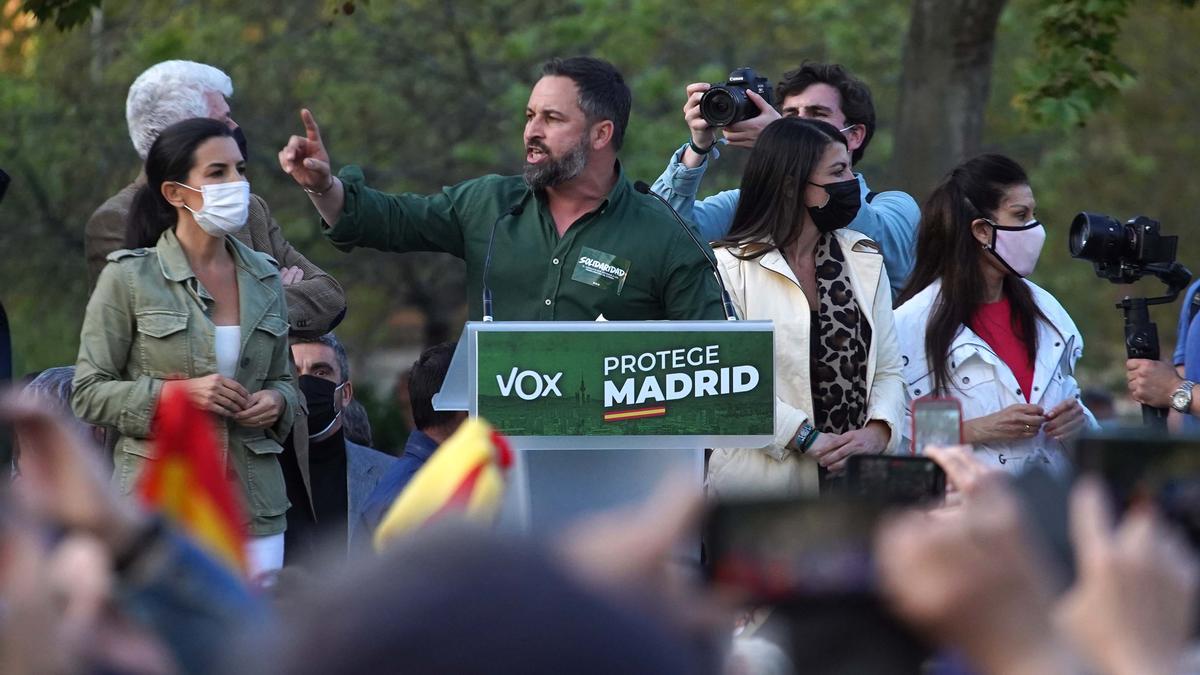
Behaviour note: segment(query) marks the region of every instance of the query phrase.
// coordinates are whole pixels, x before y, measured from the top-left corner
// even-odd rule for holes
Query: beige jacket
[[[716,449],[709,460],[708,489],[714,496],[748,492],[796,495],[815,492],[815,471],[810,463],[786,447],[801,425],[811,418],[813,405],[809,371],[810,349],[810,307],[798,281],[778,249],[750,261],[736,258],[729,248],[717,248],[715,252],[721,274],[741,319],[774,321],[775,394],[776,398],[775,439],[767,447],[755,449]],[[887,452],[895,452],[900,446],[905,408],[904,379],[894,320],[890,287],[878,246],[863,234],[842,228],[835,233],[847,260],[854,294],[873,330],[867,365],[867,418],[885,422],[892,432]]]

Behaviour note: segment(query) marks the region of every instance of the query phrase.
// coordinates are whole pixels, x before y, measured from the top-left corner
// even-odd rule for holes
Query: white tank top
[[[223,376],[233,378],[235,374],[240,353],[241,332],[239,324],[229,326],[216,326],[215,345],[215,353],[217,365],[217,372]]]

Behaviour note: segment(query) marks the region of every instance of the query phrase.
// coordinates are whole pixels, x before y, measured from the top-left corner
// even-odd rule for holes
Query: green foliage
[[[687,135],[680,114],[687,82],[722,80],[734,66],[751,65],[774,80],[806,58],[842,62],[872,85],[881,125],[861,166],[876,190],[889,188],[880,171],[890,158],[904,34],[910,3],[904,0],[783,0],[734,3],[700,0],[685,6],[664,0],[399,0],[389,3],[318,0],[182,3],[159,0],[106,0],[102,20],[85,31],[60,31],[50,15],[30,35],[31,47],[13,68],[0,68],[0,163],[15,179],[0,212],[0,297],[12,318],[18,373],[73,362],[87,291],[83,267],[83,226],[93,209],[137,176],[138,163],[125,130],[124,105],[128,85],[145,68],[166,58],[186,58],[215,64],[234,78],[233,114],[250,137],[250,182],[268,202],[291,242],[343,282],[351,303],[340,333],[357,363],[381,349],[416,349],[432,340],[453,338],[464,317],[464,264],[443,254],[339,253],[323,241],[308,199],[278,169],[275,153],[301,127],[297,111],[303,105],[314,110],[337,165],[361,163],[374,187],[427,193],[483,173],[520,171],[523,104],[543,58],[587,52],[616,62],[634,90],[634,108],[622,161],[630,178],[652,181]],[[1001,20],[985,135],[986,148],[1011,154],[1028,169],[1050,239],[1034,280],[1054,292],[1073,316],[1089,342],[1081,369],[1085,382],[1120,385],[1123,359],[1120,316],[1111,303],[1125,293],[1155,294],[1155,281],[1127,289],[1096,280],[1089,266],[1066,256],[1066,227],[1075,212],[1088,209],[1124,218],[1141,213],[1160,219],[1170,233],[1182,234],[1180,259],[1200,271],[1200,239],[1189,232],[1200,188],[1190,177],[1200,151],[1200,67],[1193,36],[1200,34],[1200,15],[1180,0],[1013,1]],[[730,148],[715,162],[702,188],[707,192],[736,186],[746,152]],[[1176,306],[1155,309],[1166,354],[1170,351]],[[1110,56],[1137,80],[1085,75],[1091,67],[1110,68]],[[377,434],[390,400],[370,401]],[[1044,21],[1063,41],[1056,47],[1040,33]],[[1042,98],[1014,98],[1046,84]],[[1043,126],[1029,127],[1029,114],[1042,114]]]
[[[1121,24],[1134,0],[1057,0],[1043,4],[1037,16],[1038,33],[1035,42],[1038,58],[1033,68],[1025,74],[1026,91],[1016,99],[1017,106],[1022,109],[1037,123],[1081,126],[1096,109],[1118,91],[1129,86],[1133,80],[1133,72],[1118,56],[1115,46],[1120,33]]]
[[[1014,99],[1014,103],[1034,125],[1059,127],[1082,126],[1098,111],[1111,102],[1118,93],[1131,87],[1136,82],[1136,73],[1117,47],[1126,18],[1132,7],[1163,6],[1163,0],[1136,2],[1132,0],[1056,0],[1041,3],[1034,19],[1037,30],[1034,46],[1037,59],[1021,75],[1022,90]],[[1179,7],[1194,7],[1197,0],[1172,0],[1169,4]]]
[[[42,23],[53,23],[59,30],[68,30],[82,24],[91,18],[92,9],[100,7],[102,0],[24,0],[22,10],[31,13]]]

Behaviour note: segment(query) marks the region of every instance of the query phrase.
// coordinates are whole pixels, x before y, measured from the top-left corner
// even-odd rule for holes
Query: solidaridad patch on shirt
[[[576,281],[584,284],[603,289],[615,289],[616,294],[620,294],[628,275],[631,264],[629,260],[616,257],[615,255],[587,247],[583,247],[571,278]]]

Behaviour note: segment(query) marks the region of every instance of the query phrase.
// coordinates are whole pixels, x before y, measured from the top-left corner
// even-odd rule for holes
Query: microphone
[[[651,196],[659,201],[667,208],[700,251],[705,260],[709,263],[720,287],[724,311],[728,321],[737,321],[737,314],[716,263],[708,254],[712,249],[704,245],[694,231],[682,218],[666,199],[651,190],[649,185],[643,181],[634,182],[634,188],[637,192]]]
[[[524,205],[520,202],[511,206],[500,214],[494,222],[490,232],[489,241],[483,269],[482,282],[483,322],[493,322],[493,302],[491,289],[488,284],[488,280],[492,258],[496,229],[500,221],[509,216],[519,216],[523,211]]]

